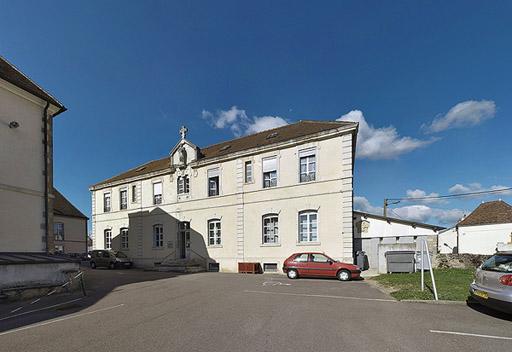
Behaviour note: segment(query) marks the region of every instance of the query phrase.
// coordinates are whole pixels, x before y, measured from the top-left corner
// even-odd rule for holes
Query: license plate
[[[488,299],[488,293],[484,291],[476,290],[475,289],[474,294],[477,296],[484,299]]]

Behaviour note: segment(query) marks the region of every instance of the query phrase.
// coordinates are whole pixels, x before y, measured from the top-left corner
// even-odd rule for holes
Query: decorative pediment
[[[171,168],[175,168],[182,169],[186,168],[190,163],[196,161],[198,156],[198,147],[186,139],[186,134],[188,130],[186,127],[182,126],[180,130],[181,139],[170,152]]]

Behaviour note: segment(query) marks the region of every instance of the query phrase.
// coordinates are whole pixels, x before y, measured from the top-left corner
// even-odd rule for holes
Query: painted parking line
[[[434,330],[430,330],[431,333],[444,334],[457,335],[462,336],[466,336],[484,338],[494,339],[505,340],[512,340],[512,337],[496,336],[491,335],[477,334],[460,332],[448,331]]]
[[[0,333],[0,336],[21,331],[30,329],[47,325],[67,320],[84,316],[96,313],[113,309],[124,306],[124,304],[119,304],[119,305],[103,308],[92,311],[72,315],[61,318],[59,318],[44,322],[35,324],[20,328],[15,329]]]
[[[6,317],[0,318],[0,322],[1,321],[9,319],[36,312],[50,309],[54,308],[71,303],[84,299],[82,298],[78,298],[72,300],[61,303],[56,304],[49,306],[20,313],[14,315],[10,315]],[[19,310],[23,308],[24,307],[20,307],[10,312],[12,313]],[[37,302],[35,301],[30,304]]]
[[[336,299],[355,300],[368,301],[387,302],[391,302],[395,303],[399,301],[388,299],[368,298],[356,297],[344,296],[330,295],[310,294],[290,293],[276,292],[264,291],[248,290],[244,290],[244,292],[249,293],[256,293],[265,294],[278,295],[295,296],[308,297],[323,298]]]

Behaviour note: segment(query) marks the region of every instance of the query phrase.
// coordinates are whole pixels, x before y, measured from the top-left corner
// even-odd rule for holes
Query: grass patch
[[[380,284],[392,290],[391,296],[399,300],[407,299],[424,300],[431,300],[434,298],[429,271],[425,271],[425,291],[421,291],[421,272],[411,273],[396,273],[379,275],[373,279]],[[473,279],[475,270],[471,269],[450,269],[434,269],[434,273],[439,300],[463,301],[467,299],[469,286]]]

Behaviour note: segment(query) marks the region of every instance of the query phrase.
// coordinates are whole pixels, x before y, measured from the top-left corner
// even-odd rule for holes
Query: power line
[[[433,196],[417,197],[390,198],[385,199],[388,201],[396,201],[401,202],[399,201],[420,200],[426,200],[439,199],[452,198],[470,196],[477,195],[490,194],[494,194],[503,192],[512,191],[512,187],[505,188],[492,190],[471,192],[448,195]]]

